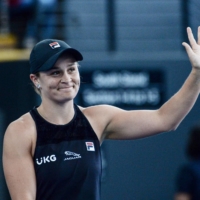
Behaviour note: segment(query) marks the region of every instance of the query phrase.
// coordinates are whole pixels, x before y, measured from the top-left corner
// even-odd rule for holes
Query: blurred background
[[[80,70],[82,81],[80,91],[76,99],[76,103],[84,107],[96,104],[106,103],[126,109],[156,109],[172,96],[181,86],[190,72],[191,68],[186,52],[181,43],[184,41],[188,42],[185,28],[190,25],[196,38],[197,28],[200,23],[200,1],[196,0],[86,0],[0,0],[0,89],[1,93],[0,100],[0,146],[2,147],[4,133],[9,123],[28,111],[35,105],[39,104],[40,100],[31,86],[29,78],[29,56],[31,48],[39,41],[46,38],[54,38],[64,40],[71,46],[82,52],[84,59],[80,64]],[[169,200],[173,198],[176,189],[175,180],[179,168],[187,159],[184,153],[189,130],[200,118],[200,101],[198,100],[192,110],[175,131],[158,135],[148,138],[131,141],[105,141],[102,146],[103,163],[102,190],[102,200]],[[0,166],[0,200],[10,200],[1,165]]]

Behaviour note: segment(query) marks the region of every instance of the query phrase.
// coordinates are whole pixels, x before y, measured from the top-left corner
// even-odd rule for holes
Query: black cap
[[[46,71],[52,68],[62,53],[66,52],[74,56],[74,58],[78,61],[84,60],[82,55],[79,51],[75,49],[70,47],[68,44],[63,41],[55,39],[45,39],[36,44],[32,50],[30,56],[30,73],[36,73],[40,71]]]

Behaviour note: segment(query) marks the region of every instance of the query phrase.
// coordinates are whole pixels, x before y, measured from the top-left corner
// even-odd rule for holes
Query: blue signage
[[[123,108],[139,108],[143,107],[148,108],[156,108],[160,106],[164,101],[164,83],[163,72],[159,70],[129,70],[98,70],[87,72],[81,72],[81,85],[78,97],[81,105],[84,106],[88,106],[102,104],[107,104],[112,105]]]

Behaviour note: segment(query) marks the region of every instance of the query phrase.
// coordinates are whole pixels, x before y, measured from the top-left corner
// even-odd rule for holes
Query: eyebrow
[[[68,66],[71,66],[76,64],[78,67],[78,63],[76,62],[72,62],[74,63],[69,63]]]

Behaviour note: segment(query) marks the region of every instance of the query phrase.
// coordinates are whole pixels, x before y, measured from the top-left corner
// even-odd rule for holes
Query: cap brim
[[[39,71],[46,71],[51,69],[55,64],[58,59],[61,55],[61,54],[66,53],[68,53],[73,56],[76,60],[76,61],[80,61],[83,60],[83,57],[81,53],[75,49],[71,48],[67,48],[69,49],[66,49],[62,51],[61,51],[54,55],[45,62],[39,69]]]

